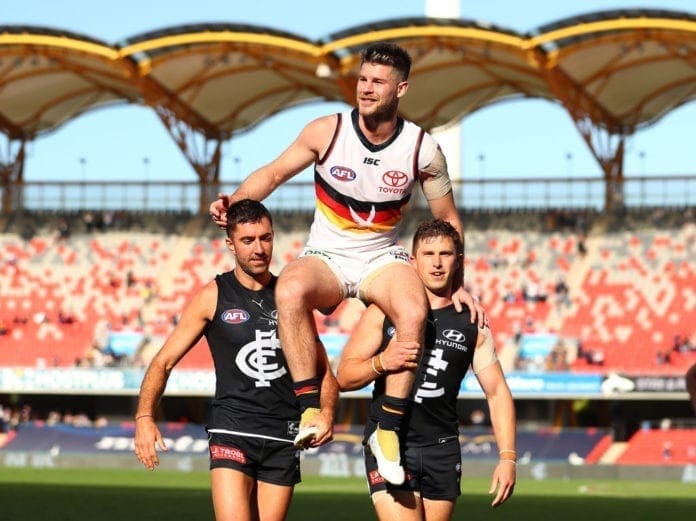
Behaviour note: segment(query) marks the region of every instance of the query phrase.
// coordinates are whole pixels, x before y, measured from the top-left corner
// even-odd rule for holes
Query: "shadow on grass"
[[[458,499],[453,521],[470,521],[480,519],[522,521],[537,521],[548,519],[550,515],[557,516],[564,521],[655,521],[661,519],[672,521],[686,521],[692,519],[696,508],[696,500],[676,499],[635,499],[608,497],[593,497],[579,498],[560,496],[553,496],[548,498],[537,496],[516,496],[500,507],[494,510],[490,507],[491,498],[486,495],[464,495]],[[357,494],[296,494],[287,521],[359,521],[376,519],[367,493]]]
[[[200,488],[171,488],[115,485],[81,486],[3,483],[0,487],[0,519],[10,521],[193,521],[212,520],[213,516],[209,490]],[[454,521],[470,521],[474,519],[533,521],[548,519],[550,515],[559,516],[564,521],[650,521],[661,519],[680,521],[691,519],[696,509],[696,499],[626,498],[606,497],[526,496],[519,494],[497,510],[490,509],[490,496],[465,494],[458,500]],[[287,521],[359,521],[375,519],[370,500],[365,491],[319,493],[297,490]]]
[[[213,520],[213,514],[209,491],[197,489],[170,489],[143,487],[105,486],[78,486],[17,484],[3,483],[0,487],[0,518],[7,521],[143,521],[158,520],[176,521]]]

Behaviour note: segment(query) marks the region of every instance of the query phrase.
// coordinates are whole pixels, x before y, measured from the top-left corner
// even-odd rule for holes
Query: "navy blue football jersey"
[[[477,325],[470,322],[470,313],[466,308],[460,313],[451,305],[444,308],[429,311],[427,320],[424,350],[401,429],[401,436],[409,446],[424,446],[439,443],[450,438],[458,436],[459,419],[457,413],[457,400],[461,383],[471,365],[478,335]],[[370,424],[366,430],[366,439],[376,424],[378,412],[384,399],[385,381],[383,376],[376,380],[370,412]],[[380,350],[384,350],[395,333],[395,329],[387,317],[383,324],[383,338]]]
[[[271,284],[259,291],[249,290],[240,284],[232,271],[217,276],[218,298],[215,315],[205,332],[214,362],[216,377],[216,389],[209,429],[223,429],[238,433],[293,440],[299,420],[299,405],[294,395],[292,382],[277,334],[277,311],[274,296],[274,290],[277,278],[273,277]]]

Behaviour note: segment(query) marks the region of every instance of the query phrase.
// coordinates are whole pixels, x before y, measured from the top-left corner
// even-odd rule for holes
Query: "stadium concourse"
[[[686,398],[683,374],[696,360],[696,269],[696,227],[691,209],[648,209],[609,214],[580,210],[467,212],[466,281],[488,309],[502,362],[518,408],[521,453],[529,460],[591,464],[606,462],[677,467],[696,464],[693,414]],[[133,425],[127,420],[146,364],[172,328],[187,298],[216,274],[232,268],[221,232],[201,216],[92,211],[69,214],[23,213],[5,221],[0,240],[0,403],[5,408],[8,436],[0,454],[20,452],[41,436],[67,448],[76,443],[69,428],[47,435],[49,413],[54,424],[64,413],[82,411],[77,428],[74,415],[68,421],[85,436],[126,440]],[[187,419],[198,425],[205,423],[205,397],[212,393],[212,364],[204,339],[183,360],[173,376],[159,418],[165,420]],[[484,460],[492,454],[490,436],[474,433],[489,424],[479,390],[468,378],[461,388],[460,412],[464,420],[465,458]],[[310,213],[278,214],[273,269],[276,273],[301,250]],[[363,305],[350,300],[329,316],[316,315],[318,328],[334,362]],[[340,441],[348,455],[360,441],[353,426],[363,422],[368,389],[344,396],[339,409]],[[127,442],[122,441],[103,449],[124,453]],[[185,443],[182,452],[200,450],[199,442]],[[405,238],[412,231],[414,219],[407,223]],[[323,469],[323,459],[308,468]]]

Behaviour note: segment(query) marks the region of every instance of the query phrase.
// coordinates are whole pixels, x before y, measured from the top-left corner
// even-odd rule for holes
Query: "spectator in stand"
[[[567,361],[567,354],[565,344],[563,340],[559,339],[555,346],[551,350],[546,360],[546,370],[551,371],[566,371],[569,369]]]
[[[136,284],[137,280],[132,270],[129,270],[126,275],[126,287],[130,288],[134,286]]]
[[[10,328],[9,327],[3,318],[0,318],[0,336],[5,335],[6,335],[10,332]]]
[[[696,362],[688,370],[685,377],[686,388],[693,406],[693,407],[696,414]]]
[[[76,321],[75,317],[70,310],[68,310],[61,308],[58,313],[58,323],[60,324],[67,325],[72,324]]]
[[[516,346],[520,345],[522,339],[523,333],[522,327],[519,321],[515,321],[513,324],[513,339]]]
[[[571,303],[569,296],[569,288],[563,275],[559,275],[555,284],[554,289],[555,294],[556,298],[556,309],[560,312],[561,307],[570,307]]]
[[[659,349],[656,353],[656,365],[665,365],[671,363],[671,354],[668,349],[662,350],[664,349]]]
[[[591,363],[594,365],[604,365],[605,356],[603,351],[599,349],[596,349],[591,351]]]
[[[60,218],[57,228],[58,230],[58,234],[57,239],[62,242],[67,241],[70,237],[70,227],[68,221],[64,218]]]
[[[9,431],[9,408],[5,408],[0,402],[0,433],[5,433]],[[2,443],[0,443],[0,446],[2,446]]]
[[[685,354],[690,352],[696,349],[696,347],[692,345],[691,340],[685,335],[675,335],[672,348],[674,352]]]
[[[82,218],[87,234],[91,234],[95,228],[95,221],[94,214],[88,210],[83,213]]]
[[[584,258],[587,253],[586,240],[586,238],[584,233],[579,233],[577,239],[577,251],[580,256]]]
[[[113,227],[114,227],[114,223],[115,215],[113,211],[107,210],[103,212],[101,220],[102,228],[107,231]]]

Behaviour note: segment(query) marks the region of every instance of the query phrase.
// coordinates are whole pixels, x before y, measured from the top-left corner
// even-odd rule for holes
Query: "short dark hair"
[[[412,253],[415,257],[418,245],[423,239],[442,237],[453,239],[456,254],[463,254],[463,247],[461,238],[459,233],[449,222],[439,219],[433,219],[421,222],[415,232],[412,241]]]
[[[244,223],[256,223],[267,217],[272,226],[272,218],[270,212],[261,202],[246,198],[234,203],[226,211],[227,221],[226,231],[228,236],[231,236],[237,224]]]
[[[378,42],[370,45],[361,52],[361,66],[365,63],[373,63],[391,66],[401,74],[402,81],[406,81],[409,76],[411,65],[411,60],[410,56],[406,50],[396,44],[384,42]]]

